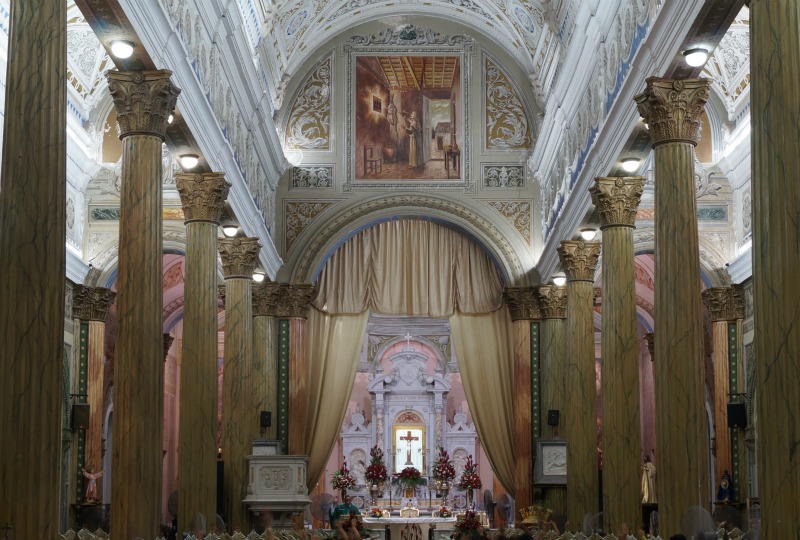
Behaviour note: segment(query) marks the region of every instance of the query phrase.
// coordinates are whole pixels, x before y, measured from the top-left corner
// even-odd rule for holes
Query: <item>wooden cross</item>
[[[411,458],[411,442],[414,441],[419,440],[419,437],[412,436],[410,429],[406,436],[402,436],[398,439],[402,441],[407,441],[407,461],[404,465],[413,465]]]

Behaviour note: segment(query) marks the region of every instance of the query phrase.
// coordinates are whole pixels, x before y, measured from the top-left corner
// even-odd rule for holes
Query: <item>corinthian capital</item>
[[[700,138],[701,118],[705,104],[709,97],[710,80],[700,78],[676,80],[651,77],[646,80],[646,91],[634,98],[637,104],[638,111],[648,125],[651,138],[654,146],[665,142],[688,142],[696,145]]]
[[[109,71],[107,75],[109,90],[115,106],[121,139],[134,134],[153,135],[165,139],[168,116],[175,107],[180,89],[170,81],[171,71],[167,70],[135,71],[131,72]]]
[[[241,237],[243,238],[218,239],[218,248],[221,256],[223,267],[223,272],[226,279],[235,278],[243,278],[252,279],[261,245],[258,238],[248,237]]]
[[[635,222],[636,214],[643,190],[644,177],[595,177],[595,185],[589,190],[593,203],[598,210],[601,218],[601,228],[616,226],[633,227]]]
[[[566,319],[567,290],[566,287],[553,285],[538,287],[538,296],[542,319]]]
[[[510,312],[513,321],[522,320],[538,320],[541,316],[535,288],[519,287],[507,287],[504,291],[504,298]]]
[[[712,321],[731,321],[744,318],[744,300],[740,290],[732,287],[716,287],[709,288],[702,292],[702,298],[709,312]]]
[[[76,284],[73,289],[73,317],[83,320],[105,321],[110,307],[117,294],[109,289],[98,287],[88,287],[80,284]]]
[[[208,173],[179,173],[175,175],[177,188],[180,195],[185,217],[185,223],[194,222],[207,222],[219,224],[224,204],[228,194],[231,184],[225,180],[224,173],[216,172]]]
[[[564,240],[558,249],[559,257],[568,281],[586,281],[593,282],[595,270],[600,254],[601,246],[600,242],[570,241]]]
[[[316,293],[314,285],[300,284],[264,283],[253,287],[253,310],[254,316],[266,316],[298,318],[307,318],[307,314]]]

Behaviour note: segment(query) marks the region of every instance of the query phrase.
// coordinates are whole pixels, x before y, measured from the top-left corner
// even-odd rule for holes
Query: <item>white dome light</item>
[[[627,158],[622,160],[621,164],[623,169],[627,172],[632,172],[636,171],[639,167],[641,162],[638,158]]]
[[[111,42],[110,47],[112,55],[118,58],[123,59],[129,58],[133,54],[134,44],[129,41],[119,40],[115,40]]]
[[[199,162],[199,157],[194,154],[185,154],[180,156],[180,162],[182,167],[186,169],[191,169],[195,167]]]
[[[693,67],[697,67],[701,66],[705,64],[708,58],[708,50],[701,48],[695,48],[688,50],[683,53],[685,60],[688,65]]]
[[[553,277],[553,283],[557,286],[561,286],[565,285],[566,281],[567,281],[565,276],[563,275],[558,275]]]

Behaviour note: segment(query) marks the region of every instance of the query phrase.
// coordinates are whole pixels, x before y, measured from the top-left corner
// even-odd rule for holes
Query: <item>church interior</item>
[[[800,189],[800,6],[792,0],[0,0],[0,80],[4,89],[0,197],[0,420],[0,539],[88,539],[269,538],[308,528],[302,537],[337,537],[337,517],[352,517],[379,540],[448,540],[475,533],[471,520],[494,535],[546,538],[800,538],[800,290],[796,279],[800,256]]]

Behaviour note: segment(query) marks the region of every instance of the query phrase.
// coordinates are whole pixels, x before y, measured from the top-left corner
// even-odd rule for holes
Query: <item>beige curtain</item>
[[[359,356],[362,346],[368,315],[366,311],[361,314],[330,316],[311,307],[308,318],[308,339],[307,356],[311,363],[308,382],[308,401],[305,436],[305,446],[309,461],[307,472],[307,485],[311,490],[324,470],[326,462],[334,446],[343,421],[354,380]]]
[[[512,326],[507,309],[503,308],[487,314],[475,315],[456,313],[450,318],[452,339],[468,403],[479,436],[499,481],[512,497],[514,496],[514,473],[515,469],[513,446],[514,421],[513,412],[513,347]]]

